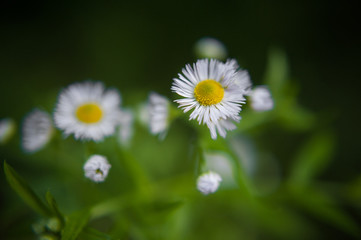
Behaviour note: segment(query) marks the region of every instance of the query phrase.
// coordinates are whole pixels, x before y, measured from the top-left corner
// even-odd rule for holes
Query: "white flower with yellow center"
[[[193,111],[190,115],[190,120],[195,119],[201,124],[207,124],[208,126],[217,125],[220,119],[229,119],[239,121],[239,114],[241,110],[241,106],[245,101],[245,96],[250,86],[249,76],[247,72],[239,69],[238,63],[234,60],[229,60],[225,63],[212,59],[203,59],[198,61],[191,67],[188,63],[182,71],[183,75],[179,73],[179,78],[175,78],[171,90],[185,98],[175,100],[183,110],[184,112]]]
[[[251,107],[256,111],[267,111],[272,109],[274,105],[274,103],[271,94],[269,90],[266,86],[258,86],[256,87],[255,87],[249,95],[250,95]]]
[[[65,135],[74,134],[75,138],[78,139],[101,141],[106,136],[112,135],[115,131],[116,126],[119,124],[119,119],[120,103],[121,101],[119,92],[116,90],[106,90],[101,82],[92,82],[89,81],[85,82],[72,84],[61,92],[58,101],[54,114],[54,118],[56,126],[64,131]]]
[[[197,189],[202,193],[205,195],[216,192],[219,187],[220,183],[222,180],[221,176],[219,174],[212,171],[210,171],[205,173],[204,173],[197,178]]]
[[[95,182],[103,182],[107,176],[110,168],[111,168],[111,165],[110,165],[105,157],[101,155],[92,155],[87,161],[84,166],[83,168],[85,173],[85,176]]]
[[[0,120],[0,144],[4,144],[5,143],[14,135],[16,127],[15,121],[9,118],[5,118]]]
[[[165,137],[169,126],[169,110],[170,104],[169,100],[165,97],[158,94],[154,92],[153,92],[149,94],[148,105],[148,109],[147,107],[149,118],[149,124],[151,133],[155,135],[159,134],[159,138],[162,139]]]
[[[22,130],[22,144],[24,151],[29,152],[35,152],[43,148],[50,140],[53,135],[54,130],[51,118],[49,114],[44,111],[37,109],[35,109],[25,117]]]

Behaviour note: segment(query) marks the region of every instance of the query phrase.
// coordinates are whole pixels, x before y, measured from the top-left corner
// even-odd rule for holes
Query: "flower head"
[[[54,131],[52,121],[50,115],[44,111],[37,109],[35,109],[25,117],[22,130],[22,144],[24,151],[29,152],[34,152],[39,150],[43,148],[50,140],[52,136]]]
[[[64,131],[65,135],[74,134],[75,138],[88,140],[101,141],[106,136],[112,135],[115,131],[115,127],[119,122],[119,106],[121,101],[119,92],[115,90],[105,90],[103,84],[100,82],[92,82],[88,81],[81,83],[76,83],[69,86],[60,93],[54,116],[56,126]]]
[[[84,166],[83,168],[85,173],[85,176],[95,182],[103,182],[107,176],[110,168],[111,168],[111,165],[110,165],[105,157],[100,155],[92,155],[87,161]]]
[[[0,120],[0,144],[6,143],[13,135],[15,132],[15,124],[14,120],[13,120],[9,118],[5,118]]]
[[[169,111],[170,103],[168,99],[156,93],[152,92],[149,96],[149,100],[147,110],[148,110],[149,120],[149,124],[151,133],[155,135],[159,134],[159,136],[162,140],[165,137],[169,126]]]
[[[241,106],[245,101],[244,97],[249,90],[250,84],[249,76],[247,72],[239,69],[238,63],[234,60],[229,60],[225,63],[212,59],[203,59],[197,61],[192,67],[188,64],[182,71],[183,75],[179,73],[179,78],[175,78],[171,90],[185,98],[175,100],[183,110],[184,112],[193,111],[190,115],[190,120],[195,119],[201,124],[207,124],[207,126],[216,126],[221,119],[225,120],[229,119],[239,121],[239,114],[241,110]]]
[[[205,195],[207,195],[211,193],[214,193],[218,188],[222,179],[219,174],[216,173],[212,171],[210,171],[205,173],[204,173],[198,177],[197,182],[197,189],[202,193]]]
[[[223,43],[216,39],[214,38],[207,37],[199,39],[195,45],[195,52],[198,57],[203,58],[213,58],[223,60],[227,57],[227,50]]]
[[[256,111],[267,111],[272,109],[274,105],[274,103],[270,92],[268,88],[264,86],[257,86],[259,87],[255,87],[250,94],[251,107]]]

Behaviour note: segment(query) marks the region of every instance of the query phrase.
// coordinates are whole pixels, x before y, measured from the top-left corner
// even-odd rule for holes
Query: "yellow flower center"
[[[208,106],[213,105],[219,103],[223,99],[224,93],[224,89],[220,83],[216,81],[211,79],[207,79],[202,81],[197,84],[194,90],[194,95],[196,99],[201,105]]]
[[[103,114],[102,110],[97,103],[87,103],[78,107],[76,111],[76,117],[77,117],[79,121],[89,124],[96,123],[101,119]]]

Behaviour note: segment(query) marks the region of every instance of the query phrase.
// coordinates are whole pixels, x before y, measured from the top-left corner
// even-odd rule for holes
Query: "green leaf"
[[[308,141],[304,144],[296,155],[289,180],[290,184],[304,185],[310,182],[317,174],[321,172],[328,163],[331,158],[335,144],[335,138],[331,133],[327,132],[320,132],[315,135]]]
[[[283,90],[284,87],[289,76],[288,75],[289,69],[287,61],[287,58],[285,53],[279,49],[274,48],[270,50],[269,54],[268,65],[264,79],[264,83],[269,87],[271,91],[273,96],[277,99],[278,99]]]
[[[114,239],[110,236],[93,228],[89,227],[85,227],[79,236],[79,239],[94,240],[111,240]]]
[[[352,235],[360,237],[360,230],[358,224],[338,206],[334,200],[329,196],[319,191],[311,189],[298,188],[291,191],[295,203],[306,211],[318,218]]]
[[[4,161],[4,170],[6,178],[8,182],[15,192],[22,198],[24,202],[30,206],[33,210],[40,214],[44,216],[48,216],[48,217],[52,215],[50,210],[49,209],[41,200],[30,187],[16,172],[13,168]]]
[[[78,212],[74,213],[67,218],[64,229],[62,233],[62,240],[73,240],[77,239],[78,236],[86,225],[89,219],[90,215],[89,210],[85,210]]]
[[[46,199],[49,206],[55,216],[61,221],[62,225],[66,224],[65,223],[63,214],[60,211],[54,197],[53,197],[49,191],[47,191],[46,195]]]

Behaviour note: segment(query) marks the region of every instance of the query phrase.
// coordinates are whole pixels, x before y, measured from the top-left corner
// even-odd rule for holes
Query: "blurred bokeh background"
[[[149,91],[155,91],[172,99],[170,88],[172,80],[186,63],[195,62],[194,43],[202,37],[214,37],[223,42],[227,48],[229,56],[238,60],[241,66],[249,71],[252,81],[256,84],[263,84],[271,51],[276,48],[287,56],[290,80],[297,92],[297,102],[314,115],[315,127],[304,131],[284,128],[277,125],[267,127],[264,134],[259,136],[261,144],[271,146],[281,165],[281,175],[287,175],[292,164],[291,158],[303,141],[317,129],[328,131],[335,139],[330,159],[318,177],[318,181],[342,186],[342,191],[356,182],[361,177],[360,124],[359,104],[361,100],[359,92],[361,43],[359,34],[358,10],[352,1],[299,1],[269,1],[259,0],[225,1],[76,1],[6,1],[1,2],[0,15],[0,118],[11,117],[20,125],[24,115],[37,106],[51,113],[54,108],[59,90],[74,82],[90,79],[103,81],[105,85],[119,88],[123,98],[123,105],[131,107],[146,99]],[[234,215],[223,215],[220,219],[230,219],[229,229],[216,230],[217,220],[205,222],[209,225],[182,228],[197,239],[221,237],[224,230],[229,233],[228,239],[267,239],[266,231],[258,235],[254,224],[252,234],[242,236],[242,231],[237,232],[238,217]],[[35,177],[41,176],[30,161],[37,157],[22,154],[19,145],[14,144],[10,147],[1,146],[1,163],[6,159],[40,191],[50,187]],[[1,221],[10,220],[0,228],[9,239],[15,239],[16,217],[10,218],[12,209],[22,206],[22,202],[9,187],[1,173]],[[311,236],[317,239],[357,238],[353,234],[348,234],[325,221],[298,212],[322,232]],[[171,156],[175,153],[187,158],[178,147],[187,145],[187,136],[177,128],[171,133],[165,156]],[[217,210],[217,214],[222,215],[220,204],[227,197],[216,200],[204,200],[208,205],[194,213],[194,223],[198,225],[208,208]],[[360,192],[351,198],[352,205],[342,205],[343,209],[354,218],[355,223],[360,224]],[[157,176],[167,177],[168,166],[161,163],[153,165],[148,162],[141,163]],[[135,136],[144,148],[163,147],[140,138],[146,131]],[[194,166],[187,160],[185,164],[172,165],[173,171]],[[31,239],[31,229],[27,229],[26,221],[20,228],[25,229],[24,239]],[[68,203],[58,203],[63,207],[68,204],[76,208],[79,204],[70,199]],[[62,196],[63,189],[53,189],[56,197]],[[337,198],[344,200],[348,194],[336,192]],[[247,227],[247,221],[243,220],[243,228]],[[277,234],[268,238],[279,239]],[[82,163],[74,164],[81,168]],[[151,142],[156,140],[148,137]]]

